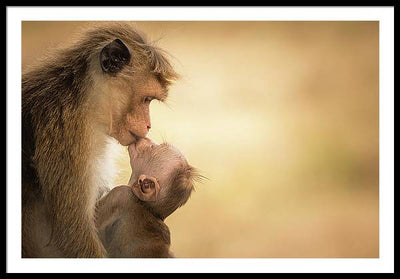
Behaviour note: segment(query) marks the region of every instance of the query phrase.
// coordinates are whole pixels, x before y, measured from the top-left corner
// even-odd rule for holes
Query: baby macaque
[[[146,138],[140,140],[135,144],[130,145],[128,149],[131,160],[132,173],[128,186],[117,186],[98,202],[96,213],[96,222],[100,237],[109,257],[126,258],[132,258],[136,257],[147,258],[173,257],[170,247],[170,232],[164,220],[178,208],[187,202],[194,187],[194,180],[199,177],[195,168],[189,165],[184,156],[174,147],[166,143],[158,145]]]

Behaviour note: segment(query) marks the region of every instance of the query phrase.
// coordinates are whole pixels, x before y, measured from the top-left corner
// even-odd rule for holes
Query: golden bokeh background
[[[177,258],[243,258],[352,257],[361,258],[379,257],[379,23],[375,21],[306,21],[302,22],[288,21],[185,21],[139,22],[135,24],[160,46],[171,54],[173,63],[182,77],[170,90],[170,97],[166,104],[153,102],[151,106],[152,128],[149,137],[159,142],[164,140],[173,144],[185,154],[189,162],[198,168],[208,179],[198,185],[189,202],[165,220],[171,231],[171,247]],[[22,22],[22,69],[49,49],[67,42],[74,33],[88,23],[75,21],[55,22]],[[127,152],[124,148],[117,159],[119,171],[115,184],[127,184],[130,174]]]

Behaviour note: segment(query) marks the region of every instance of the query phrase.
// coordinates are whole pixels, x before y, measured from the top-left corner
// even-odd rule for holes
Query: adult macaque
[[[163,257],[173,257],[170,248],[170,232],[163,220],[186,202],[189,198],[194,187],[194,180],[200,177],[195,169],[190,166],[182,154],[174,147],[166,143],[158,145],[147,139],[142,139],[135,144],[128,146],[131,159],[132,173],[129,184],[131,186],[122,186],[116,187],[100,200],[97,207],[97,225],[100,237],[110,257],[150,257],[154,258]]]
[[[163,101],[167,97],[168,87],[177,76],[167,59],[160,50],[151,44],[129,24],[114,23],[96,26],[86,31],[72,46],[59,50],[25,71],[22,76],[22,257],[106,257],[107,254],[98,236],[95,224],[95,204],[102,194],[111,184],[111,178],[108,173],[109,153],[109,139],[114,138],[122,145],[127,146],[146,136],[151,126],[149,111],[149,104],[154,99]]]

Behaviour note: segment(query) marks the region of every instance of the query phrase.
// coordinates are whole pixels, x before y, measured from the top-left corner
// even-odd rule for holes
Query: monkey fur
[[[126,146],[146,136],[150,127],[149,104],[152,99],[164,100],[167,96],[169,85],[178,77],[162,50],[148,42],[145,37],[129,23],[110,23],[96,25],[87,29],[71,46],[54,51],[36,64],[29,67],[22,73],[22,257],[107,257],[107,253],[98,236],[95,224],[95,203],[111,185],[111,177],[107,175],[108,149],[110,139],[114,138],[122,145]]]
[[[188,163],[179,150],[167,143],[157,145],[149,139],[145,138],[129,146],[132,170],[132,175],[130,181],[130,186],[120,186],[113,189],[103,198],[98,202],[96,219],[100,237],[108,252],[109,257],[127,258],[134,257],[147,258],[174,257],[170,249],[170,232],[164,220],[178,208],[186,203],[194,189],[194,182],[201,177],[196,169]]]

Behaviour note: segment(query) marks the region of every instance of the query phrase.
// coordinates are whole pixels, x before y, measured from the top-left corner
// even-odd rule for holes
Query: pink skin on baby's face
[[[158,145],[150,139],[148,138],[143,138],[134,143],[129,145],[128,150],[130,158],[131,168],[133,168],[133,162],[137,157],[139,152],[149,148],[151,148]]]
[[[143,174],[154,177],[159,181],[161,187],[169,184],[168,182],[175,170],[184,164],[187,164],[186,160],[179,150],[172,146],[165,143],[161,144],[157,144],[148,138],[142,138],[136,143],[129,145],[128,150],[130,158],[130,162],[132,173],[129,183],[131,185]]]

